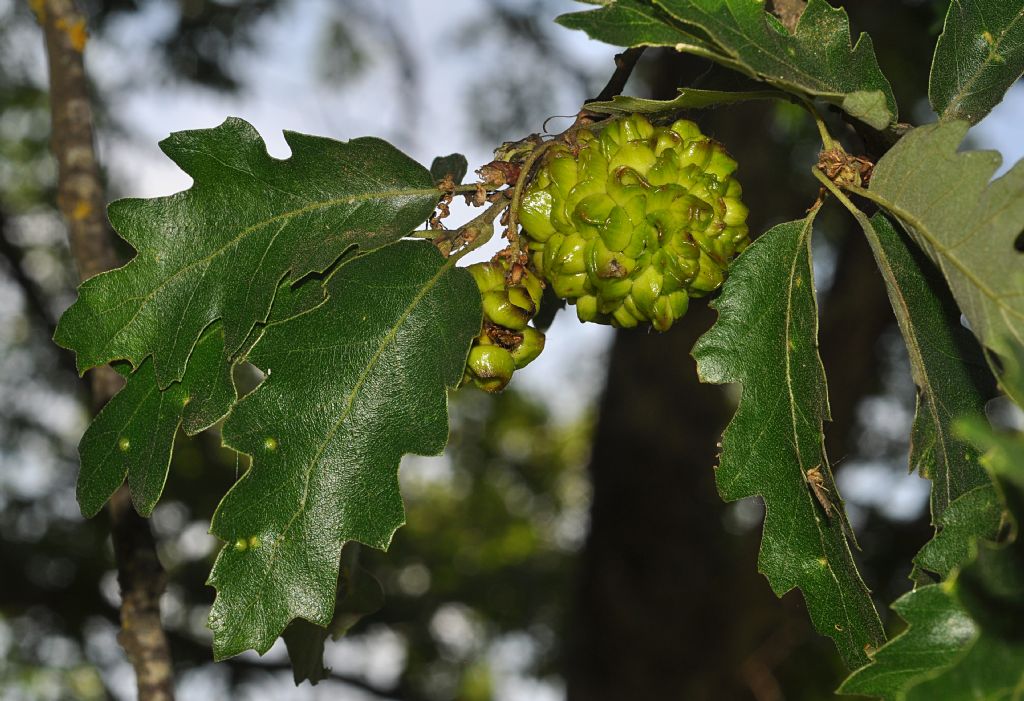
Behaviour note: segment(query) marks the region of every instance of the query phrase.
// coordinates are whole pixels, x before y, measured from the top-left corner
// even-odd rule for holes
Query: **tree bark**
[[[692,682],[702,676],[696,670],[717,653],[720,630],[715,602],[705,599],[722,575],[724,553],[709,545],[718,539],[700,535],[720,526],[720,510],[710,477],[715,460],[715,440],[729,414],[720,388],[696,384],[694,363],[687,358],[697,325],[689,314],[667,335],[650,335],[642,331],[618,332],[612,351],[590,466],[593,489],[590,532],[582,555],[575,602],[575,622],[567,647],[567,688],[569,701],[628,699],[694,698]],[[707,637],[692,634],[700,629]]]
[[[58,205],[67,226],[71,252],[82,281],[116,266],[118,262],[105,217],[105,197],[94,146],[93,118],[83,58],[87,35],[85,19],[72,0],[29,0],[44,31],[49,70],[52,148],[58,163]],[[171,701],[173,697],[173,670],[167,639],[160,620],[159,601],[165,582],[149,523],[134,511],[126,487],[122,486],[109,503],[110,522],[122,599],[120,641],[136,673],[139,701]],[[93,407],[96,412],[116,393],[123,381],[108,365],[92,371],[90,378]]]
[[[716,443],[734,408],[726,388],[699,384],[689,352],[695,340],[715,318],[702,302],[696,302],[670,333],[618,332],[612,352],[590,466],[593,488],[591,529],[581,557],[575,604],[568,626],[566,670],[568,700],[657,699],[772,701],[783,698],[781,688],[795,688],[824,697],[837,683],[833,643],[812,632],[798,592],[777,601],[756,566],[761,527],[727,528],[733,512],[718,499],[714,482]],[[891,322],[887,299],[865,241],[844,219],[832,227],[839,243],[834,284],[823,302],[822,340],[836,426],[825,425],[833,451],[841,456],[856,423],[856,405],[878,385],[877,340]],[[762,233],[773,223],[798,217],[815,198],[816,184],[799,180],[790,164],[792,143],[750,125],[772,123],[772,106],[749,104],[738,110],[716,112],[710,132],[737,156],[753,233]],[[669,98],[706,69],[706,65],[687,56],[664,52],[648,74],[655,98]],[[687,115],[702,122],[706,112]]]
[[[623,699],[763,699],[754,689],[772,688],[772,662],[751,653],[771,630],[789,624],[794,615],[774,599],[765,581],[755,570],[758,529],[735,535],[722,528],[727,506],[718,498],[714,484],[716,443],[733,407],[723,387],[699,384],[689,350],[716,315],[698,301],[667,335],[634,330],[616,334],[590,465],[593,490],[590,531],[581,559],[567,642],[567,691],[569,701],[619,701]],[[797,618],[795,640],[803,640],[805,624]]]

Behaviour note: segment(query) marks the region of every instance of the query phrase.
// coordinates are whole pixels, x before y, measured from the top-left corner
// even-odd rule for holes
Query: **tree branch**
[[[70,248],[81,279],[86,279],[118,265],[105,217],[105,199],[94,146],[93,120],[82,54],[87,40],[85,19],[72,0],[28,0],[44,31],[49,70],[51,117],[51,146],[58,163],[58,205],[67,225]],[[134,511],[126,489],[123,485],[110,501],[111,528],[121,587],[121,632],[118,638],[135,670],[140,701],[173,701],[173,670],[166,636],[160,622],[159,599],[164,587],[163,570],[158,560],[149,524]],[[94,410],[102,406],[118,389],[122,381],[108,365],[93,371],[90,378]]]
[[[58,205],[67,222],[70,245],[80,276],[83,280],[116,266],[116,255],[111,245],[106,225],[103,189],[93,143],[93,120],[82,54],[86,40],[85,19],[75,8],[73,0],[35,0],[32,4],[44,29],[49,66],[52,122],[51,146],[59,167]]]
[[[636,64],[646,47],[641,46],[628,49],[614,57],[616,69],[603,89],[596,97],[586,100],[585,104],[592,102],[600,102],[609,100],[622,92]]]

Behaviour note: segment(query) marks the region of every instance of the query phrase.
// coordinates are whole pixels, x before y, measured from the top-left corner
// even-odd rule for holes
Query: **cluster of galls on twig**
[[[544,348],[545,338],[543,332],[529,324],[538,311],[545,284],[527,268],[525,253],[516,254],[509,246],[488,262],[471,265],[467,269],[472,275],[480,291],[483,313],[482,331],[474,340],[470,350],[463,382],[471,382],[487,392],[498,392],[507,385],[515,370],[521,369],[537,358]]]
[[[567,131],[546,141],[537,135],[499,147],[493,161],[479,169],[480,183],[458,189],[450,179],[442,183],[443,196],[431,225],[438,232],[433,241],[445,255],[461,257],[491,238],[498,215],[508,247],[487,263],[469,266],[483,298],[483,325],[469,355],[465,379],[490,392],[505,387],[514,371],[532,361],[543,347],[544,335],[528,324],[537,312],[544,286],[549,283],[557,296],[576,306],[578,318],[625,328],[649,323],[658,331],[666,331],[686,312],[690,298],[708,295],[722,283],[730,261],[750,243],[741,188],[733,173],[737,165],[721,145],[701,133],[695,123],[678,119],[670,125],[656,126],[640,114],[597,122],[583,112]],[[470,204],[491,207],[453,233],[441,227],[454,194],[461,189]]]

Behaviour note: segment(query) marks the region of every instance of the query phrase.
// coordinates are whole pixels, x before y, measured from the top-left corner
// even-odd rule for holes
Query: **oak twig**
[[[605,86],[596,97],[586,100],[584,104],[592,102],[601,102],[610,100],[615,96],[621,94],[637,62],[646,48],[642,46],[629,49],[615,56],[616,69]]]
[[[51,146],[58,164],[58,205],[67,226],[71,252],[82,281],[119,264],[105,217],[105,198],[94,146],[93,118],[82,56],[87,37],[85,19],[72,0],[28,0],[44,31],[49,70],[51,117]],[[126,487],[122,486],[109,502],[110,521],[121,590],[121,631],[118,638],[136,672],[139,701],[173,701],[173,669],[166,635],[160,623],[159,599],[164,587],[164,577],[148,522],[134,511]],[[122,380],[108,365],[92,371],[90,381],[94,411],[99,409],[118,389]]]

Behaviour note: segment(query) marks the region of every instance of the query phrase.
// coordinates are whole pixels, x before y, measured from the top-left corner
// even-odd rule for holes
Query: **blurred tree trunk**
[[[830,695],[840,671],[831,642],[812,633],[798,593],[777,601],[756,566],[761,527],[741,527],[718,497],[714,482],[717,442],[735,406],[725,388],[699,384],[690,351],[696,338],[713,323],[715,315],[699,300],[670,333],[618,332],[612,350],[590,466],[593,489],[591,529],[582,554],[566,646],[566,676],[569,701],[656,699],[772,700]],[[837,422],[827,430],[831,451],[843,455],[856,422],[856,406],[878,383],[877,340],[891,322],[886,296],[866,243],[845,219],[832,217],[828,219],[837,259],[833,282],[822,304],[822,349]],[[772,223],[800,217],[816,196],[816,183],[802,175],[811,162],[793,163],[794,134],[772,135],[773,105],[752,103],[740,109],[716,110],[708,121],[711,135],[725,143],[739,162],[752,233],[763,233]],[[655,97],[670,98],[677,85],[691,83],[707,66],[689,57],[666,52],[638,70],[645,71]],[[706,112],[689,115],[701,122]]]
[[[820,679],[803,678],[799,684],[829,694],[834,652],[828,639],[814,638],[798,595],[779,603],[755,567],[761,528],[743,529],[728,514],[715,489],[716,442],[735,407],[723,387],[699,384],[690,351],[695,340],[713,322],[715,313],[698,301],[670,333],[619,332],[613,345],[590,465],[593,493],[590,531],[581,559],[567,644],[567,680],[569,701],[637,699],[751,699],[773,701],[783,698],[776,670],[795,659],[823,669]],[[835,441],[842,444],[854,426],[854,408],[875,383],[878,367],[872,351],[845,362],[829,362],[829,381],[839,389],[833,411],[841,419]],[[867,303],[866,319],[886,316],[885,297],[873,293],[866,261],[853,245],[843,246],[833,296]],[[867,323],[847,334],[856,350],[873,348],[885,324]],[[826,356],[841,357],[840,338],[835,337]],[[841,329],[842,323],[830,320],[825,329]]]
[[[708,326],[714,314],[696,303],[690,313],[667,335],[634,331],[617,333],[590,464],[593,486],[591,529],[582,558],[574,622],[568,643],[568,700],[738,698],[734,670],[738,665],[733,633],[729,628],[742,577],[736,577],[736,554],[723,537],[723,507],[712,484],[717,438],[731,411],[721,387],[698,384],[689,351],[700,332]],[[753,571],[749,560],[742,566]]]
[[[107,224],[104,189],[95,150],[92,111],[83,57],[88,36],[85,18],[73,0],[46,0],[30,3],[43,30],[48,62],[51,114],[51,146],[58,165],[58,206],[64,219],[73,258],[82,281],[117,266],[118,259]],[[121,599],[121,629],[118,638],[136,674],[138,696],[141,701],[173,701],[173,669],[167,639],[161,623],[159,601],[165,587],[164,572],[157,555],[155,542],[148,522],[136,513],[125,484],[114,493],[108,505]],[[93,409],[97,413],[124,383],[111,366],[102,366],[89,372]]]

